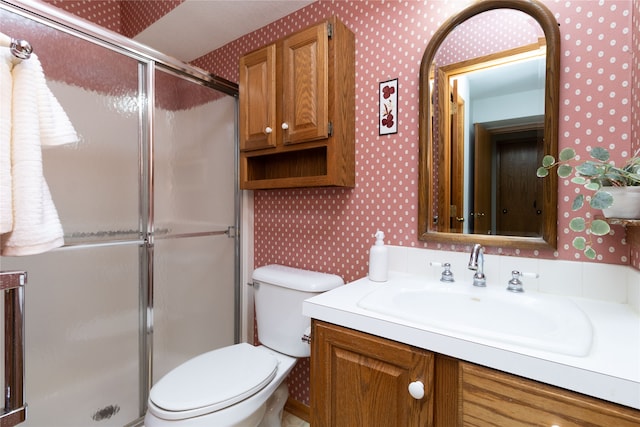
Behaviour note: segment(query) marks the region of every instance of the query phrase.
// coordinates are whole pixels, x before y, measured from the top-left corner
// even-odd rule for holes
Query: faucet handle
[[[451,270],[451,264],[449,263],[434,262],[430,262],[430,266],[435,267],[443,267],[443,269],[440,280],[442,282],[451,283],[455,282],[454,276],[452,271]]]
[[[522,272],[516,270],[512,270],[512,277],[508,283],[507,290],[513,292],[520,293],[524,292],[523,284],[520,278],[527,277],[537,278],[540,276],[536,273]]]

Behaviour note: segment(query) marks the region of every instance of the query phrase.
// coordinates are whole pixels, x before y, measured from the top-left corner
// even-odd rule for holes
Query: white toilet
[[[288,396],[285,379],[295,364],[298,357],[309,357],[311,347],[301,338],[310,331],[310,319],[302,314],[302,303],[305,299],[334,288],[345,283],[339,276],[309,271],[278,265],[270,265],[256,269],[253,274],[256,316],[261,347],[243,343],[215,350],[196,357],[179,366],[160,379],[151,389],[144,423],[145,427],[280,427],[282,412]]]

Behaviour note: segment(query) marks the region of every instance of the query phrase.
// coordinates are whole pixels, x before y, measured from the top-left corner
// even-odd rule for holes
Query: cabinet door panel
[[[326,23],[306,29],[287,38],[283,42],[283,91],[282,122],[286,124],[287,129],[282,132],[284,145],[328,138],[328,61],[328,32]]]
[[[430,426],[433,412],[433,354],[413,347],[320,322],[314,322],[312,357],[311,361],[312,387],[311,393],[312,423],[313,427],[349,427]],[[419,400],[412,398],[408,391],[408,385],[414,381],[421,381],[425,388],[425,397]]]
[[[251,150],[276,147],[276,85],[276,45],[271,45],[244,56],[240,60],[240,82],[239,86],[240,112],[240,150]]]
[[[565,427],[636,427],[640,425],[640,415],[634,410],[568,391],[467,363],[461,363],[462,387],[462,424],[473,426],[507,426],[514,427],[545,426],[555,425]]]

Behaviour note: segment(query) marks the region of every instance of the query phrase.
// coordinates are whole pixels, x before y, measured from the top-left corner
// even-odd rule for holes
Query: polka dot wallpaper
[[[121,25],[120,0],[107,0],[91,2],[86,0],[43,0],[43,1],[82,18],[88,20],[112,31],[121,32]]]
[[[239,56],[331,15],[338,15],[356,34],[357,76],[357,187],[353,190],[327,189],[320,192],[313,190],[292,190],[284,192],[256,192],[256,218],[268,224],[256,229],[256,261],[271,262],[274,256],[282,262],[337,272],[350,280],[366,274],[367,250],[376,228],[385,230],[390,244],[463,250],[468,248],[428,244],[416,240],[417,124],[417,79],[420,59],[431,35],[447,17],[469,4],[470,0],[440,1],[326,1],[322,0],[196,60],[193,64],[236,82]],[[640,149],[640,102],[638,68],[640,2],[628,0],[601,0],[561,1],[545,1],[557,18],[562,33],[561,116],[560,147],[574,145],[582,158],[593,145],[602,145],[614,151],[616,160],[622,160]],[[44,0],[53,5],[127,36],[134,36],[185,0],[123,2],[119,0]],[[554,252],[510,251],[499,247],[489,248],[489,252],[556,259],[582,260],[583,256],[571,246],[572,234],[568,231],[569,211],[574,189],[565,181],[560,183],[558,250]],[[399,133],[389,136],[377,136],[376,82],[399,77]],[[640,251],[637,244],[626,242],[624,228],[616,225],[611,234],[597,239],[599,261],[640,267]],[[506,19],[492,30],[515,42],[514,29],[528,27],[528,33],[535,32],[531,23]],[[301,220],[295,213],[301,197],[324,219],[315,228]],[[486,31],[477,31],[479,46],[486,46]],[[339,212],[324,204],[326,197],[341,206]],[[292,222],[282,219],[283,213]]]
[[[161,1],[149,0],[126,1],[118,0],[44,0],[44,1],[106,28],[119,33],[128,37],[133,37],[183,2],[185,0],[165,0]]]
[[[448,250],[467,251],[469,247],[420,242],[417,238],[418,81],[420,61],[430,38],[443,21],[471,2],[465,1],[319,1],[196,60],[194,64],[233,81],[238,81],[238,58],[243,54],[332,15],[338,16],[356,35],[356,186],[353,190],[331,188],[254,191],[255,266],[280,263],[302,268],[336,273],[348,281],[367,275],[368,252],[376,229],[385,231],[387,244]],[[572,146],[583,159],[592,147],[599,145],[609,148],[617,162],[629,158],[639,146],[638,56],[638,1],[592,1],[544,1],[559,22],[562,41],[560,85],[560,148]],[[571,244],[573,237],[568,228],[573,189],[568,181],[559,183],[559,238],[557,251],[510,250],[498,247],[488,248],[489,253],[568,260],[587,261]],[[633,265],[640,269],[639,243],[628,244],[623,226],[613,226],[611,234],[597,239],[598,262]],[[377,82],[399,78],[398,134],[379,137],[377,126]],[[289,381],[293,398],[308,404],[308,362],[297,365]]]
[[[634,153],[640,153],[640,1],[633,1],[632,24],[632,48],[633,58],[631,91],[632,89],[632,149]]]
[[[179,5],[186,0],[164,0],[160,1],[154,0],[138,0],[136,1],[125,1],[121,2],[122,6],[122,34],[128,37],[134,37],[143,30]]]
[[[633,57],[631,91],[632,107],[631,113],[632,133],[632,152],[637,155],[640,155],[640,0],[633,1],[632,22],[632,55]],[[629,237],[631,244],[630,262],[636,269],[640,269],[640,227],[636,227],[628,231]]]
[[[387,244],[465,251],[467,247],[422,242],[417,240],[418,75],[421,57],[432,34],[445,19],[471,2],[467,1],[390,1],[386,2],[338,1],[319,1],[196,60],[194,64],[233,81],[238,79],[238,59],[241,55],[331,15],[337,15],[356,35],[356,187],[352,189],[312,189],[255,191],[255,262],[257,266],[275,262],[340,274],[348,281],[366,275],[369,246],[377,229],[385,231]],[[560,26],[561,37],[560,114],[560,148],[573,146],[584,159],[592,147],[599,145],[609,148],[617,162],[629,158],[638,145],[638,75],[632,82],[632,69],[637,69],[638,59],[632,56],[638,47],[638,17],[632,22],[633,11],[638,16],[638,1],[545,1],[545,5],[553,12]],[[568,181],[561,181],[559,193],[559,238],[557,251],[516,251],[498,247],[488,248],[490,253],[564,260],[587,260],[571,244],[573,236],[568,227],[574,188]],[[377,126],[377,82],[398,77],[399,81],[399,101],[398,134],[379,136]],[[613,226],[611,234],[597,239],[598,262],[626,264],[638,259],[638,248],[631,250],[622,226]],[[595,213],[585,209],[584,214],[590,217]]]

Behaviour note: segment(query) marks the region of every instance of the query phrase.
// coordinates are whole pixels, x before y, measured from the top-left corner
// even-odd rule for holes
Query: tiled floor
[[[284,411],[283,418],[282,427],[310,427],[309,423],[305,422],[305,421],[289,413],[285,412]]]

